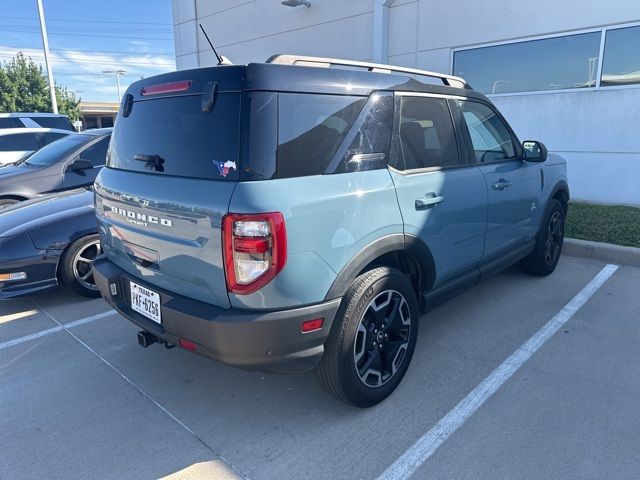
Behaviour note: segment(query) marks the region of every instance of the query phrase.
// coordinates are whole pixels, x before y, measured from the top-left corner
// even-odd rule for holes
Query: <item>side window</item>
[[[337,154],[342,156],[334,170],[331,165],[332,173],[340,173],[387,168],[393,121],[393,104],[394,98],[392,94],[383,95],[379,94],[373,94],[358,119],[356,124],[345,141],[348,145],[347,149],[341,148]]]
[[[401,155],[404,164],[396,165],[397,168],[407,170],[433,167],[454,166],[460,164],[454,128],[446,99],[440,98],[413,96],[401,96],[400,102],[399,141]]]
[[[74,127],[66,117],[29,117],[34,121],[41,126],[45,128],[52,128],[68,130],[75,131]]]
[[[88,160],[95,166],[101,166],[105,165],[108,146],[110,137],[107,136],[92,145],[84,150],[79,154],[79,158],[83,159]]]
[[[1,118],[0,119],[0,129],[5,128],[22,128],[25,126],[19,120],[19,119],[11,117],[3,117]]]
[[[477,164],[478,163],[488,163],[515,158],[515,150],[512,137],[508,128],[492,109],[485,105],[477,102],[469,101],[459,101],[470,136]]]
[[[49,132],[42,134],[42,140],[44,145],[46,145],[50,143],[66,136],[68,136],[66,134],[50,132]]]
[[[24,134],[17,134],[2,136],[0,136],[0,151],[33,151],[40,148],[36,134],[32,133],[26,133]]]
[[[343,141],[354,121],[365,103],[366,98],[346,96],[290,93],[281,93],[279,96],[278,123],[277,178],[286,178],[322,174],[338,148]]]

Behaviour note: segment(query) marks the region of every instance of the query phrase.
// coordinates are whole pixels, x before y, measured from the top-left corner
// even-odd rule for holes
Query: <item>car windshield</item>
[[[56,163],[73,151],[82,145],[95,138],[93,135],[73,134],[53,142],[45,146],[28,157],[24,163],[30,166],[43,167],[50,166]]]

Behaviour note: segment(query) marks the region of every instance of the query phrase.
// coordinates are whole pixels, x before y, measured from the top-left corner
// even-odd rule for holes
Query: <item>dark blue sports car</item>
[[[95,286],[91,268],[93,260],[101,253],[93,202],[93,192],[89,187],[44,196],[8,207],[0,211],[0,299],[48,292],[54,290],[61,281],[68,285],[76,292],[86,296],[100,296]]]

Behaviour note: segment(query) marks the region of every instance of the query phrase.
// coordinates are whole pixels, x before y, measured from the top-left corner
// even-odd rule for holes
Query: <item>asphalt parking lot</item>
[[[103,299],[85,300],[64,289],[52,295],[0,302],[0,479],[129,479],[160,478],[349,479],[402,478],[456,479],[639,478],[640,453],[640,269],[624,266],[615,270],[601,262],[563,256],[553,276],[535,279],[512,267],[423,316],[413,361],[403,382],[391,397],[377,407],[363,410],[344,405],[327,396],[311,374],[280,376],[246,372],[227,367],[177,348],[168,351],[159,345],[144,350],[136,344],[136,327],[110,311]],[[402,457],[414,459],[411,470],[402,470]],[[541,331],[549,337],[532,348]],[[548,330],[550,320],[556,321],[556,330]]]

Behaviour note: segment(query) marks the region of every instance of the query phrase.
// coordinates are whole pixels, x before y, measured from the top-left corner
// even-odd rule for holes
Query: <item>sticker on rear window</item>
[[[231,171],[232,170],[236,170],[236,163],[232,161],[221,162],[217,161],[213,161],[213,162],[216,166],[218,169],[219,173],[222,177],[226,177]]]

